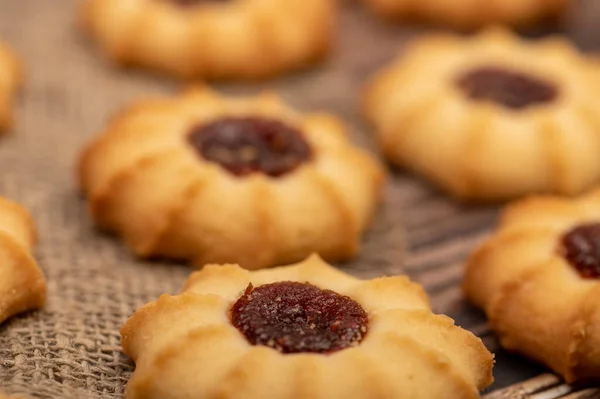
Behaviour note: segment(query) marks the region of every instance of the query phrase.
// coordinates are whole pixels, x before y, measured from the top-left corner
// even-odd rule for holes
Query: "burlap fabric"
[[[120,398],[134,366],[120,351],[119,328],[138,306],[156,299],[161,294],[178,292],[192,269],[184,265],[147,263],[133,258],[119,241],[95,232],[83,201],[79,196],[74,181],[74,169],[81,146],[104,125],[107,117],[129,102],[145,94],[176,92],[178,86],[170,81],[139,73],[125,73],[109,68],[78,34],[72,21],[78,0],[0,0],[0,35],[15,47],[27,65],[27,85],[19,101],[17,126],[12,135],[0,138],[0,193],[22,203],[30,209],[38,224],[41,241],[36,254],[49,281],[49,297],[46,309],[16,318],[0,327],[0,390],[43,398]],[[459,288],[464,257],[493,223],[497,211],[492,208],[466,208],[453,203],[421,182],[397,172],[392,175],[385,203],[365,241],[363,252],[357,260],[343,267],[355,274],[366,277],[406,272],[426,286],[438,311],[449,313],[462,325],[481,335],[493,351],[497,347],[482,317],[464,304]],[[411,29],[386,27],[368,16],[357,6],[348,6],[342,17],[338,49],[331,61],[321,68],[263,84],[227,86],[220,87],[228,92],[252,92],[262,88],[279,90],[293,105],[306,110],[322,109],[337,113],[350,123],[356,142],[372,149],[372,142],[358,112],[359,96],[365,77],[394,55],[404,42],[415,33]],[[538,370],[500,353],[496,374],[500,386],[534,375]]]

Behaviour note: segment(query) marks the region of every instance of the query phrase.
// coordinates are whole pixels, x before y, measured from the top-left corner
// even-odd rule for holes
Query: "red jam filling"
[[[328,290],[323,290],[308,283],[288,282],[278,282],[257,287],[249,286],[241,297],[233,306],[231,312],[232,323],[246,338],[253,345],[261,345],[273,348],[283,353],[330,353],[354,346],[361,342],[368,330],[368,315],[360,304],[350,298]]]
[[[558,90],[553,84],[533,76],[520,72],[498,67],[491,66],[489,67],[483,67],[472,70],[460,77],[457,81],[458,86],[471,100],[486,100],[491,101],[510,109],[519,110],[533,106],[551,102],[558,96]]]
[[[228,117],[194,128],[188,137],[188,141],[204,159],[217,163],[236,176],[245,176],[256,172],[260,172],[272,177],[279,177],[292,171],[311,158],[313,152],[299,130],[280,121],[261,117]]]
[[[600,277],[600,223],[592,223],[578,226],[565,234],[562,238],[562,255],[579,273],[584,278],[596,278]]]

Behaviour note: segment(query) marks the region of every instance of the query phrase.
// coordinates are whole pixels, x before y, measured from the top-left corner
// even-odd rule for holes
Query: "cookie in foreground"
[[[467,297],[475,304],[485,310],[504,347],[509,350],[518,352],[547,365],[569,382],[600,378],[600,188],[589,193],[576,199],[548,196],[535,196],[517,202],[509,206],[502,215],[500,224],[494,235],[477,250],[468,262],[464,287]]]
[[[395,20],[415,20],[432,24],[447,26],[464,30],[470,30],[493,24],[504,24],[523,27],[540,23],[559,20],[565,13],[570,0],[497,0],[493,1],[485,0],[434,0],[430,1],[416,0],[363,0],[376,14],[388,19]]]
[[[520,197],[526,194],[543,192],[573,195],[590,188],[600,180],[600,117],[600,103],[596,100],[600,94],[600,62],[581,54],[563,38],[548,38],[537,41],[522,40],[502,29],[494,28],[469,38],[447,35],[431,36],[416,40],[401,58],[374,76],[367,90],[364,107],[382,149],[391,162],[414,171],[430,180],[445,191],[462,200],[497,201]]]
[[[401,276],[359,280],[328,265],[315,255],[298,264],[251,272],[234,265],[209,265],[190,277],[182,294],[174,296],[164,295],[159,300],[140,309],[126,323],[121,330],[123,351],[136,362],[136,370],[126,389],[126,399],[240,398],[249,399],[324,399],[347,398],[359,399],[408,397],[418,399],[448,399],[479,398],[479,391],[492,382],[493,357],[478,337],[454,325],[453,319],[431,313],[428,299],[422,287]]]
[[[36,230],[33,222],[28,212],[18,204],[0,197],[0,323],[15,315],[29,310],[38,309],[44,306],[46,298],[46,281],[31,252],[36,240]]]
[[[22,69],[19,60],[12,50],[5,43],[0,42],[0,133],[4,132],[12,127],[14,118],[13,113],[13,108],[14,98],[18,90],[22,83]]]
[[[355,256],[360,246],[361,235],[367,227],[380,199],[385,171],[372,156],[352,144],[346,133],[346,127],[336,118],[327,114],[299,114],[280,101],[277,96],[268,94],[253,97],[224,97],[203,87],[173,98],[143,101],[127,110],[109,125],[108,129],[84,151],[80,166],[80,185],[89,198],[92,213],[99,226],[120,234],[137,255],[144,257],[162,257],[191,260],[196,264],[236,262],[249,269],[299,262],[315,251],[328,260],[347,260]]]
[[[310,65],[328,54],[332,45],[337,11],[337,0],[211,0],[87,0],[82,10],[81,20],[83,28],[98,45],[102,52],[117,64],[137,66],[185,79],[195,78],[214,79],[252,79],[263,78]]]

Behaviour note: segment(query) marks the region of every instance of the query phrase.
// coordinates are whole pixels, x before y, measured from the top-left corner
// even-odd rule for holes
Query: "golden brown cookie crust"
[[[26,311],[43,307],[46,299],[46,286],[45,279],[41,271],[31,253],[32,248],[36,241],[35,226],[28,212],[18,204],[0,197],[0,323],[15,315]]]
[[[11,49],[0,41],[0,133],[5,132],[13,126],[13,106],[14,98],[18,89],[22,83],[22,69],[19,61]]]
[[[600,180],[600,164],[599,107],[594,99],[600,89],[600,69],[596,60],[585,58],[570,44],[558,37],[536,41],[524,41],[501,29],[490,29],[470,39],[446,35],[426,37],[413,43],[401,58],[375,75],[368,86],[364,106],[366,116],[372,122],[380,146],[390,161],[423,176],[459,200],[496,201],[520,197],[529,193],[546,192],[571,195],[581,193]],[[459,84],[460,78],[480,68],[499,68],[541,81],[557,93],[553,99],[517,110],[496,102],[470,98]]]
[[[383,18],[397,20],[414,20],[431,24],[447,26],[463,30],[469,30],[492,24],[506,24],[516,26],[526,26],[549,20],[556,20],[566,11],[568,0],[440,0],[434,1],[412,0],[364,0],[369,8]]]
[[[479,338],[456,326],[451,318],[432,314],[427,296],[421,286],[411,282],[404,276],[380,278],[368,281],[359,280],[333,268],[314,256],[296,265],[252,272],[247,271],[236,265],[210,265],[190,277],[182,294],[174,296],[164,295],[157,301],[138,310],[122,328],[122,345],[125,353],[135,361],[137,368],[126,390],[126,399],[176,399],[197,397],[200,393],[207,399],[223,397],[253,399],[269,397],[307,399],[395,397],[450,399],[479,398],[479,390],[491,383],[493,358]],[[251,282],[254,287],[281,281],[305,282],[346,295],[359,303],[369,316],[369,330],[361,344],[330,354],[302,353],[287,355],[269,347],[251,345],[230,321],[229,310]]]
[[[598,303],[600,296],[600,284],[597,279],[583,279],[574,267],[561,255],[561,240],[564,234],[576,226],[590,222],[600,221],[600,188],[576,199],[547,196],[530,197],[512,204],[502,214],[500,224],[495,234],[472,255],[467,266],[464,289],[469,299],[475,304],[485,310],[504,347],[519,352],[547,365],[570,382],[578,380],[600,377],[600,310]]]
[[[198,78],[209,79],[260,79],[310,65],[328,54],[333,41],[334,28],[337,11],[337,0],[233,0],[221,3],[206,3],[193,6],[180,6],[169,0],[88,0],[83,7],[81,20],[84,29],[98,44],[103,53],[117,64],[138,66],[184,79]]]
[[[195,264],[234,262],[251,269],[296,262],[316,251],[329,260],[344,260],[352,258],[359,249],[361,236],[368,225],[381,196],[384,171],[377,161],[367,153],[351,144],[343,124],[332,116],[324,114],[300,115],[269,93],[256,97],[226,98],[202,87],[172,99],[150,100],[131,107],[110,124],[107,130],[84,151],[80,164],[80,185],[90,200],[92,214],[100,227],[118,232],[137,255],[145,257],[157,256],[193,260]],[[253,116],[276,119],[298,129],[312,150],[312,158],[285,176],[273,178],[258,172],[244,177],[234,176],[218,164],[200,157],[186,141],[191,128],[227,117],[242,117]]]

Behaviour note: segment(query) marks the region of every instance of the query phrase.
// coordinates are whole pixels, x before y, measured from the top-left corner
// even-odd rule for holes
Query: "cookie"
[[[126,399],[240,398],[307,399],[351,398],[358,399],[410,397],[416,399],[478,399],[480,390],[492,382],[493,358],[478,337],[454,325],[453,319],[431,313],[428,299],[422,287],[403,276],[379,278],[367,281],[356,279],[328,265],[315,255],[299,264],[251,272],[234,265],[210,265],[190,277],[182,294],[174,296],[166,295],[138,310],[121,329],[123,351],[136,362],[136,370],[126,389]]]
[[[38,309],[44,306],[46,297],[46,286],[45,279],[31,252],[36,240],[36,232],[34,224],[28,212],[18,204],[0,197],[0,323],[15,315],[29,310]]]
[[[458,199],[478,201],[501,201],[533,193],[579,194],[600,181],[600,117],[600,104],[595,100],[600,93],[600,64],[594,59],[585,57],[563,39],[551,38],[535,41],[522,40],[502,29],[490,29],[474,37],[442,35],[425,37],[412,44],[401,58],[374,76],[368,86],[364,104],[366,117],[372,122],[382,150],[391,162],[420,174]]]
[[[485,310],[492,327],[498,334],[505,349],[518,352],[547,365],[569,382],[600,378],[600,206],[600,188],[585,195],[574,199],[551,196],[536,196],[527,198],[509,206],[502,215],[500,225],[494,235],[477,250],[468,262],[464,287],[467,297],[476,305]]]
[[[560,19],[567,10],[568,0],[477,0],[363,0],[374,13],[388,20],[412,20],[464,30],[470,30],[493,24],[504,24],[522,27],[548,21]]]
[[[92,215],[100,227],[119,233],[136,254],[143,257],[162,257],[193,260],[195,264],[236,262],[250,269],[297,262],[316,251],[329,260],[348,260],[358,252],[361,238],[381,197],[384,171],[377,161],[366,152],[352,145],[341,122],[327,114],[301,115],[284,104],[274,95],[266,94],[255,97],[223,97],[211,90],[199,88],[175,98],[143,101],[122,113],[99,138],[88,145],[80,161],[80,185],[90,201]]]
[[[13,106],[14,98],[22,82],[22,72],[20,64],[16,56],[10,48],[0,41],[0,133],[4,132],[11,128],[13,124]]]
[[[206,79],[260,79],[310,65],[328,54],[332,44],[337,11],[337,0],[105,0],[88,0],[82,9],[81,24],[84,29],[107,57],[120,65],[137,66],[183,79],[199,78]]]

